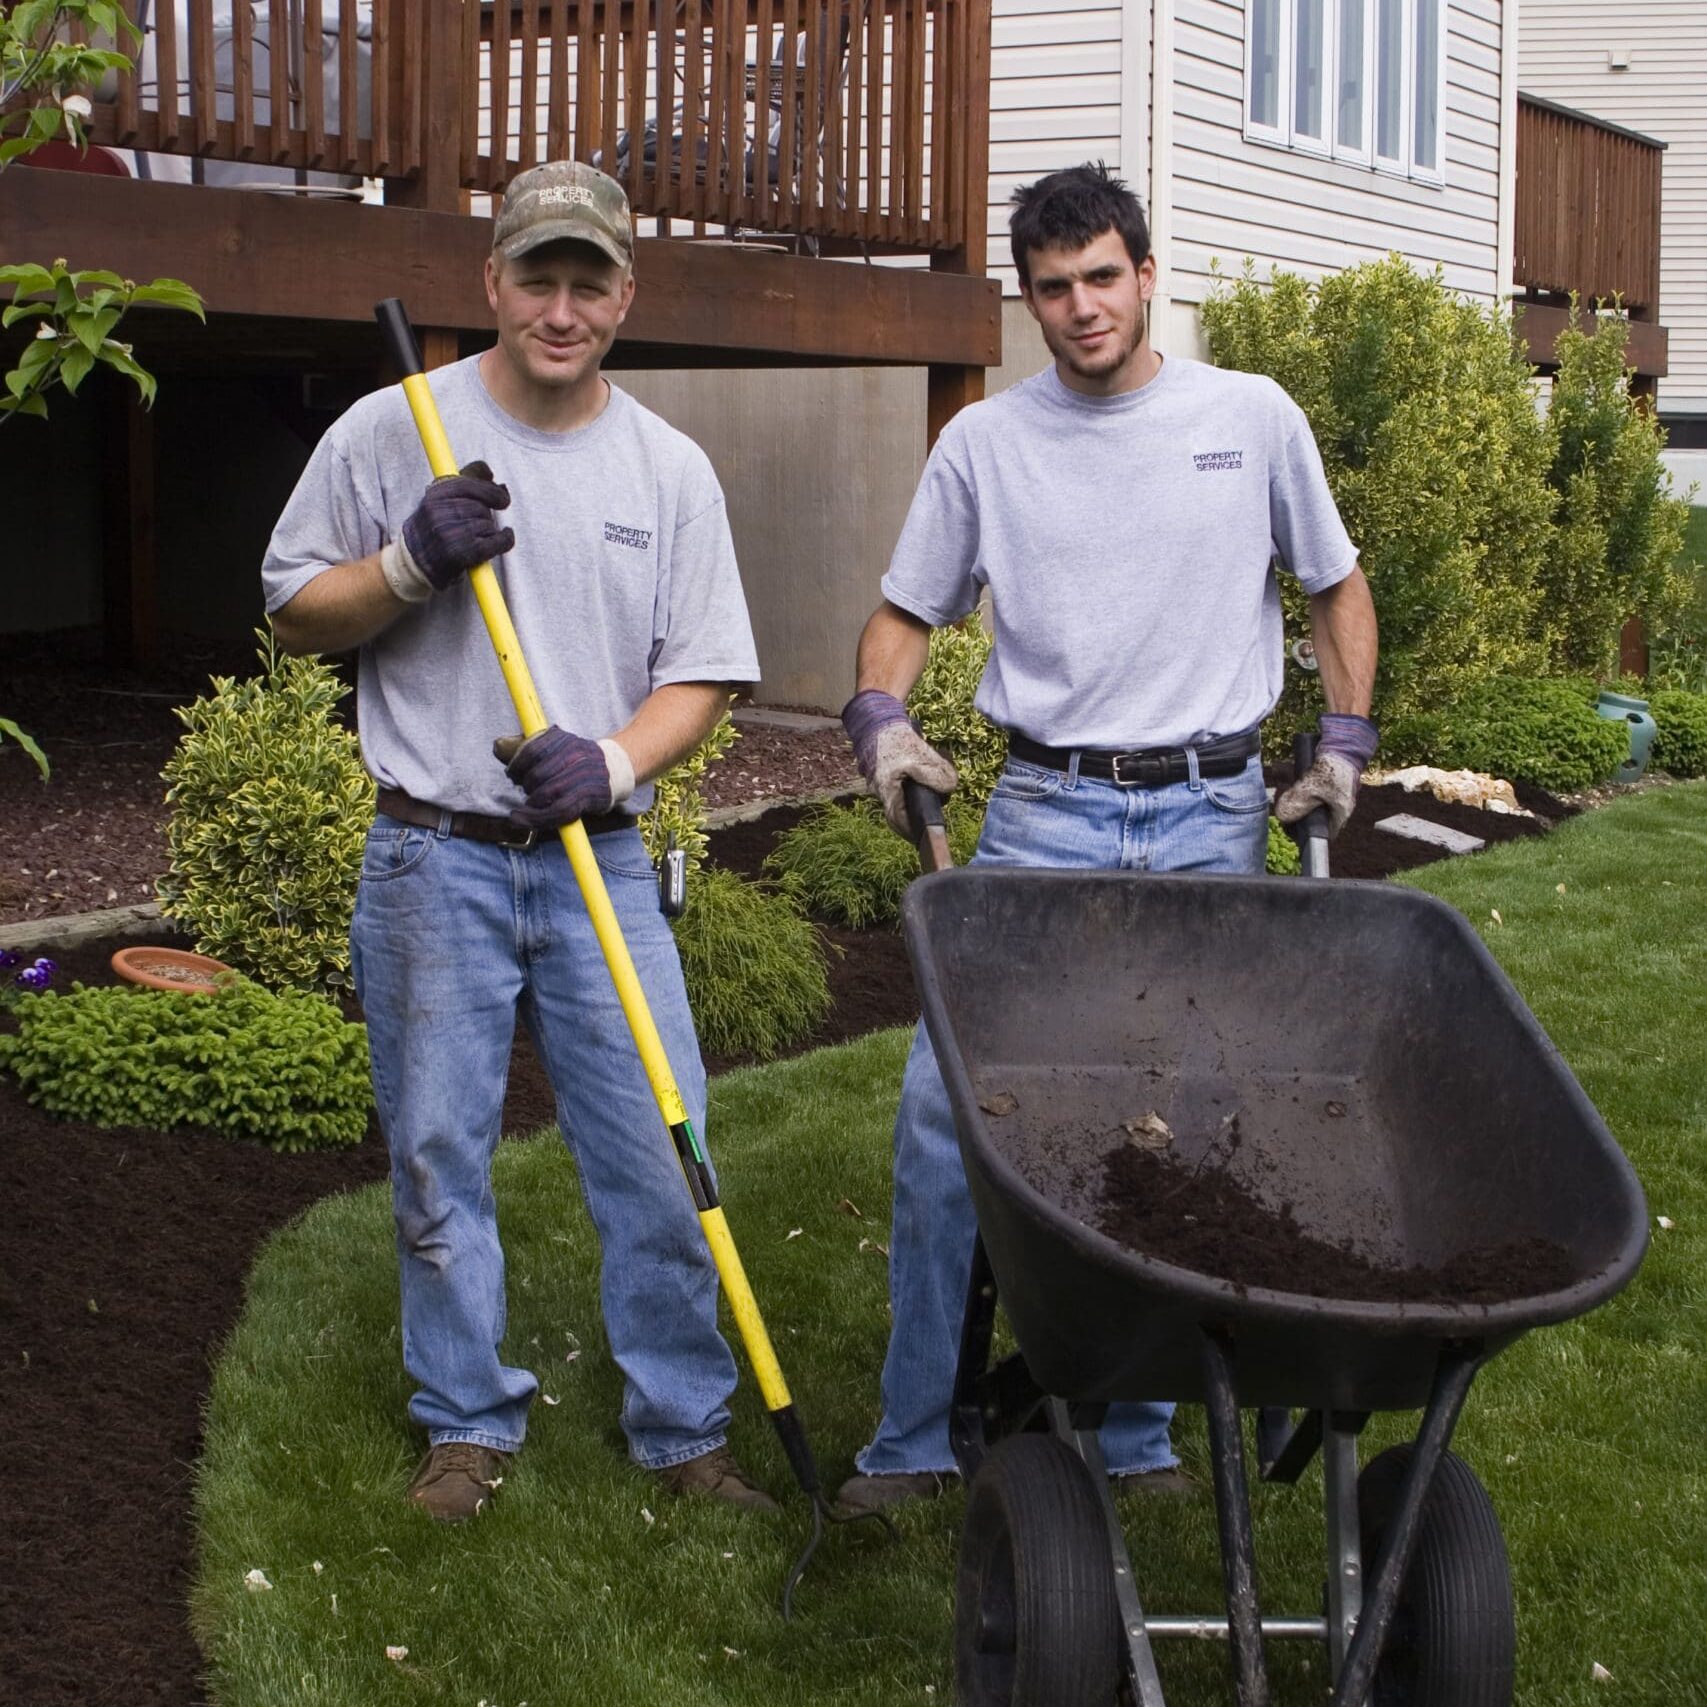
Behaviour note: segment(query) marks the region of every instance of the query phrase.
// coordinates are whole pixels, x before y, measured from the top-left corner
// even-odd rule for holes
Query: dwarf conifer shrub
[[[702,867],[689,878],[686,909],[673,925],[699,1041],[707,1053],[723,1056],[747,1055],[762,1060],[812,1033],[825,1020],[831,1004],[824,948],[817,931],[790,896],[719,867]]]
[[[927,664],[906,703],[926,739],[951,760],[959,775],[958,796],[981,807],[993,790],[1005,763],[1008,736],[976,710],[973,699],[994,642],[976,613],[958,625],[932,630]]]
[[[345,1021],[327,998],[298,990],[274,993],[251,981],[235,978],[225,987],[207,995],[113,987],[75,987],[67,993],[50,992],[19,1008],[16,1034],[0,1037],[0,1066],[16,1075],[30,1101],[53,1115],[109,1126],[204,1129],[287,1151],[344,1147],[362,1140],[371,1104],[366,1028]]]
[[[781,835],[764,865],[814,918],[855,929],[898,922],[902,894],[920,870],[917,850],[889,828],[876,801],[866,797],[846,806],[830,804],[812,810],[795,828]],[[945,813],[952,855],[957,865],[970,862],[984,818],[980,807],[957,794],[949,799]]]
[[[1676,777],[1689,778],[1707,776],[1707,693],[1663,690],[1651,695],[1650,708],[1657,727],[1652,759],[1654,766]]]
[[[1595,710],[1593,684],[1585,680],[1497,678],[1477,686],[1433,722],[1435,752],[1432,762],[1446,768],[1466,768],[1555,790],[1574,790],[1607,779],[1630,751],[1627,725],[1599,717]]]
[[[177,713],[187,728],[165,770],[170,867],[158,886],[164,914],[182,925],[201,952],[217,957],[275,989],[338,985],[348,982],[348,936],[367,829],[373,816],[374,785],[363,769],[355,736],[335,721],[334,708],[348,690],[329,667],[317,660],[284,656],[269,631],[261,633],[261,673],[249,679],[214,678],[211,692]]]

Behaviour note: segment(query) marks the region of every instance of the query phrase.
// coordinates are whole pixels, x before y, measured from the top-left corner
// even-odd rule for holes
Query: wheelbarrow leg
[[[1205,1399],[1236,1695],[1239,1707],[1268,1707],[1269,1698],[1256,1579],[1254,1539],[1244,1461],[1242,1429],[1228,1342],[1210,1331],[1204,1337]]]
[[[1415,1442],[1397,1505],[1385,1531],[1377,1561],[1367,1583],[1368,1590],[1332,1699],[1332,1707],[1365,1707],[1385,1639],[1397,1605],[1404,1576],[1410,1564],[1421,1515],[1439,1462],[1446,1451],[1471,1383],[1482,1360],[1481,1348],[1474,1345],[1447,1345],[1442,1350],[1428,1404]]]
[[[1165,1707],[1163,1693],[1124,1535],[1116,1506],[1097,1428],[1075,1428],[1066,1401],[1051,1397],[1045,1406],[1051,1432],[1080,1454],[1095,1484],[1107,1528],[1121,1623],[1123,1664],[1137,1707]]]

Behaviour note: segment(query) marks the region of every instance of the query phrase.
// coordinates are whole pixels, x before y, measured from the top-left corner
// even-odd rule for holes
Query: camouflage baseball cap
[[[632,261],[632,235],[627,197],[618,182],[601,171],[578,161],[551,161],[519,174],[507,187],[495,222],[493,253],[506,262],[549,242],[573,240],[589,243],[624,267]]]

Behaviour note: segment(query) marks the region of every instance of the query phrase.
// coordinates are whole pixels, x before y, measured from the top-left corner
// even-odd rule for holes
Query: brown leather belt
[[[1079,774],[1111,781],[1122,787],[1159,787],[1189,780],[1190,764],[1184,747],[1120,752],[1079,751]],[[1199,775],[1214,778],[1238,774],[1260,749],[1260,733],[1252,731],[1203,743],[1196,748]],[[1009,737],[1009,755],[1046,768],[1068,771],[1075,755],[1073,750],[1049,748],[1015,733]]]
[[[438,831],[448,818],[449,835],[520,850],[530,849],[544,839],[555,839],[555,830],[533,831],[505,817],[467,812],[450,812],[395,789],[379,788],[376,807],[380,813],[407,824]],[[580,821],[590,837],[631,829],[639,822],[635,815],[617,812],[584,815]]]

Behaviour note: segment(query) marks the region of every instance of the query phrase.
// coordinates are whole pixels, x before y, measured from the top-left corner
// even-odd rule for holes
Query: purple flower
[[[40,958],[31,966],[15,975],[14,982],[19,987],[39,991],[47,989],[51,984],[56,967],[54,962],[45,958]]]
[[[20,963],[21,957],[17,952],[9,950],[0,950],[0,970],[8,970]]]
[[[57,970],[57,962],[45,957],[40,957],[33,964],[33,969],[50,976]]]

